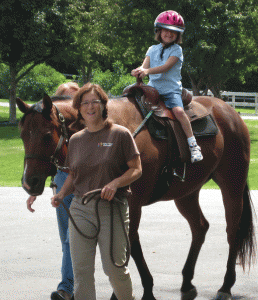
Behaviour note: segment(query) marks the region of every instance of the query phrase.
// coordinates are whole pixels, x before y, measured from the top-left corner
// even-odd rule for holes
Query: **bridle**
[[[49,157],[39,155],[35,154],[29,154],[25,155],[24,160],[29,159],[37,159],[42,161],[49,162],[54,165],[57,169],[64,171],[69,169],[66,167],[60,166],[58,157],[64,143],[67,145],[69,140],[69,136],[66,127],[65,123],[65,119],[63,115],[55,104],[53,103],[57,111],[58,120],[59,120],[61,127],[61,135],[58,142],[55,150],[53,154]],[[31,106],[31,110],[41,113],[43,112],[42,104],[41,106],[42,101],[41,101]]]

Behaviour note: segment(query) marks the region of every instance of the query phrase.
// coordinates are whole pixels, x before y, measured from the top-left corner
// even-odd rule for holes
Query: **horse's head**
[[[71,133],[68,133],[66,125],[67,125],[75,120],[76,112],[72,110],[71,105],[66,102],[62,106],[60,103],[55,105],[49,96],[45,95],[41,101],[31,106],[25,103],[19,98],[16,99],[17,106],[24,114],[19,124],[21,131],[21,137],[23,141],[25,150],[24,167],[24,172],[22,178],[22,187],[31,195],[37,196],[43,193],[46,179],[49,176],[54,176],[57,171],[57,165],[63,165],[66,155],[68,138]],[[70,106],[70,112],[68,116],[70,120],[68,124],[60,110],[66,106]],[[67,119],[67,112],[65,115]]]

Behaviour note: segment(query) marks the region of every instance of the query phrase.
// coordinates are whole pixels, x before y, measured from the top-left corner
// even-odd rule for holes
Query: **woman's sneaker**
[[[198,162],[202,160],[203,160],[203,156],[201,152],[201,148],[196,144],[195,145],[189,146],[189,147],[191,154],[191,162],[193,163]]]

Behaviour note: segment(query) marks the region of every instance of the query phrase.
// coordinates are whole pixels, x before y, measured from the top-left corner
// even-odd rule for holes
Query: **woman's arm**
[[[103,188],[101,192],[101,198],[104,199],[111,201],[113,198],[118,188],[120,188],[129,185],[136,180],[141,177],[142,173],[141,161],[139,155],[135,155],[133,159],[128,162],[127,163],[127,164],[129,168],[123,175],[115,179],[111,182],[105,186]]]
[[[58,194],[54,195],[51,199],[51,203],[53,207],[59,207],[60,203],[64,198],[72,193],[73,193],[74,189],[73,182],[73,177],[72,172],[69,172],[69,173],[61,189]]]

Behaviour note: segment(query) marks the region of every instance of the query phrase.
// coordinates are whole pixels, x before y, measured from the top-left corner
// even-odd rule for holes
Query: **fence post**
[[[256,92],[255,97],[255,114],[257,114],[258,108],[257,106],[258,102],[257,104],[258,100],[258,95]]]
[[[235,95],[232,95],[232,101],[233,107],[235,110]]]

